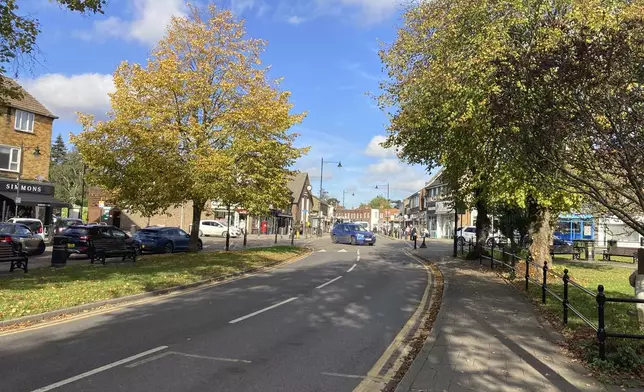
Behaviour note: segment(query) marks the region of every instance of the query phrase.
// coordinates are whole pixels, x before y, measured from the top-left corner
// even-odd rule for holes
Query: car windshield
[[[60,220],[60,225],[66,227],[82,224],[82,221],[80,220],[62,220],[61,222]]]
[[[143,236],[157,236],[159,235],[159,231],[157,230],[151,230],[143,229],[136,233],[137,234]]]

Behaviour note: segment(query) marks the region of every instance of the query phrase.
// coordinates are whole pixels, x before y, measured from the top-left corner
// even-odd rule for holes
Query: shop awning
[[[28,193],[20,193],[19,197],[21,200],[20,205],[30,206],[41,205],[46,205],[54,207],[72,207],[69,203],[55,199],[53,196],[49,195],[38,194]],[[11,200],[15,203],[16,193],[14,192],[0,192],[0,196]]]

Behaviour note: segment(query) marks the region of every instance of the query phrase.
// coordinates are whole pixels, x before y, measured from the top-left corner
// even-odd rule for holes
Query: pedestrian
[[[411,240],[415,241],[417,238],[417,231],[416,227],[413,227],[410,232],[410,240]]]

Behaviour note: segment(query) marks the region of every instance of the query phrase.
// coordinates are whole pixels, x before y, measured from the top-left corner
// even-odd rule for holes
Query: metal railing
[[[541,288],[541,301],[545,306],[549,294],[562,304],[562,320],[564,324],[568,324],[570,311],[576,315],[581,321],[596,332],[599,355],[601,360],[606,360],[606,342],[608,338],[618,338],[644,340],[644,334],[636,334],[616,332],[607,330],[605,315],[606,303],[621,303],[644,304],[644,299],[609,297],[605,296],[605,285],[598,285],[597,292],[592,291],[576,282],[569,276],[569,270],[564,268],[563,275],[557,273],[549,268],[546,260],[543,266],[533,262],[530,256],[523,258],[511,252],[506,252],[503,246],[495,246],[494,242],[491,246],[483,246],[482,250],[489,251],[486,256],[482,251],[479,255],[479,262],[482,266],[484,259],[490,261],[489,268],[495,270],[495,264],[499,264],[506,268],[516,276],[518,275],[517,266],[517,261],[525,261],[525,290],[528,291],[531,283]],[[571,286],[584,294],[594,298],[596,302],[597,322],[592,321],[570,302],[569,290]],[[563,297],[554,291],[548,281],[549,273],[563,281]],[[530,273],[531,266],[540,271],[539,279],[535,279]],[[495,252],[499,252],[509,258],[509,263],[502,259],[495,257]],[[473,241],[468,241],[468,253],[472,251],[475,245]],[[460,253],[464,256],[465,241],[460,244]]]

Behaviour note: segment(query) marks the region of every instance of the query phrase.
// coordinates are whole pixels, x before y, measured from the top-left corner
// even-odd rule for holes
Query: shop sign
[[[448,213],[452,211],[451,203],[449,202],[437,202],[436,205],[436,214],[443,214]]]
[[[39,194],[49,195],[53,194],[54,189],[52,185],[44,184],[22,183],[20,185],[20,192],[26,193]],[[18,181],[10,181],[2,180],[0,183],[0,190],[6,192],[16,192],[18,189]]]

